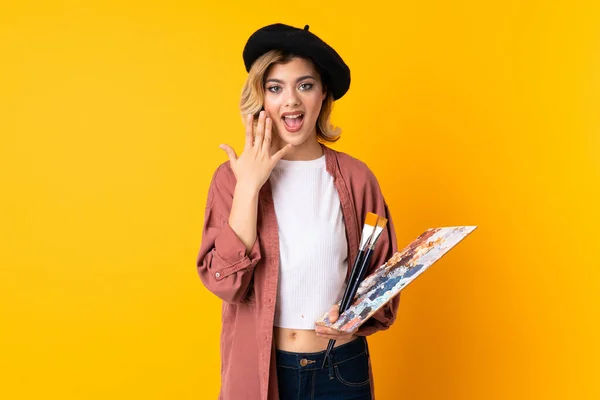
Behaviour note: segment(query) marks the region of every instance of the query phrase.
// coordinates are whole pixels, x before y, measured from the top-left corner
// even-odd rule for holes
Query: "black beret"
[[[278,23],[262,27],[250,36],[243,50],[243,58],[246,70],[248,73],[255,60],[268,51],[276,49],[285,51],[311,59],[326,76],[321,77],[336,101],[348,91],[350,84],[350,70],[343,60],[335,50],[309,30],[308,24],[302,29]]]

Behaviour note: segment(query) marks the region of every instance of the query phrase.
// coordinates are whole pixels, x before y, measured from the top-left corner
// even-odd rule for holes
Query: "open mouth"
[[[285,128],[290,132],[295,132],[301,129],[302,125],[303,125],[304,115],[303,113],[299,113],[295,114],[291,114],[285,115],[282,118]]]

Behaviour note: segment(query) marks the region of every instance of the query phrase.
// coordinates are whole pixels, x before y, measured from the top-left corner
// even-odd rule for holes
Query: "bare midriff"
[[[276,349],[289,352],[302,353],[307,353],[318,352],[326,350],[329,342],[328,338],[319,337],[314,330],[293,329],[287,328],[274,327],[274,342]],[[357,338],[354,335],[348,339],[335,341],[335,347],[349,342]]]

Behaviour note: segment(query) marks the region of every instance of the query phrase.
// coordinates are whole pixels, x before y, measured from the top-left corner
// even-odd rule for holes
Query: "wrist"
[[[237,184],[236,182],[235,190],[234,188],[236,194],[240,194],[246,197],[258,197],[258,194],[260,190],[260,187],[257,187],[257,185],[249,183],[243,182],[238,182]]]

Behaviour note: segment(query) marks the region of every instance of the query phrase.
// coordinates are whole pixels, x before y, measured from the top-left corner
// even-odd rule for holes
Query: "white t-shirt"
[[[311,330],[315,328],[315,320],[342,298],[347,270],[348,247],[341,205],[332,177],[326,170],[324,155],[318,159],[305,161],[280,160],[270,175],[273,198],[279,231],[280,255],[280,267],[274,325],[282,328],[305,329]]]

